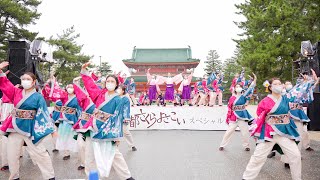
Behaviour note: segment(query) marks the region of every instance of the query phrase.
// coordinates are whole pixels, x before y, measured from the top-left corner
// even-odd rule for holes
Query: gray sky
[[[235,49],[235,44],[231,39],[237,37],[237,33],[242,32],[234,25],[233,21],[238,21],[244,18],[235,14],[236,10],[233,4],[238,4],[244,0],[223,0],[219,1],[215,0],[118,0],[114,1],[108,0],[44,0],[38,9],[43,15],[31,29],[39,32],[39,36],[43,36],[47,38],[61,32],[65,29],[74,25],[76,30],[81,36],[78,42],[84,45],[83,52],[90,55],[94,55],[93,62],[99,63],[99,56],[102,56],[102,61],[107,61],[112,65],[112,69],[125,68],[121,60],[131,58],[131,54],[134,46],[138,48],[183,48],[189,45],[192,47],[193,58],[201,59],[201,62],[197,69],[195,74],[199,76],[203,74],[204,61],[209,50],[216,49],[222,60],[232,56]]]

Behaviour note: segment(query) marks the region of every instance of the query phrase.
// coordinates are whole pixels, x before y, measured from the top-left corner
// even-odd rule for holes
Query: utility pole
[[[101,66],[101,56],[99,56],[100,58],[100,68]]]

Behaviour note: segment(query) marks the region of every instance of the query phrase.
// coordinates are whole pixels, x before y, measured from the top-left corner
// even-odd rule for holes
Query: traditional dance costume
[[[70,155],[70,151],[77,152],[78,152],[77,140],[76,142],[74,138],[73,138],[76,134],[76,133],[72,128],[72,127],[78,120],[80,116],[81,112],[81,108],[75,95],[70,95],[66,92],[60,88],[57,82],[51,82],[51,86],[50,88],[47,84],[44,90],[47,92],[43,94],[45,95],[49,94],[46,98],[46,95],[45,98],[51,100],[55,102],[60,99],[63,105],[62,107],[57,106],[54,107],[56,111],[60,111],[60,117],[59,119],[60,123],[58,129],[58,133],[59,135],[57,139],[56,145],[56,149],[60,150],[64,150],[64,160],[69,159]]]
[[[178,88],[179,92],[183,93],[182,94],[181,99],[182,100],[181,104],[184,104],[184,101],[189,101],[191,98],[191,88],[190,84],[192,80],[193,73],[192,73],[185,79],[184,79],[180,85],[179,90]]]
[[[147,72],[147,76],[149,87],[149,91],[148,95],[150,102],[150,104],[155,100],[157,99],[157,92],[159,92],[160,91],[159,84],[162,80],[158,77],[156,78],[151,76],[149,72],[149,69]]]
[[[313,89],[314,81],[310,81],[310,82],[299,84],[289,92],[290,101],[289,106],[290,106],[290,110],[289,112],[290,116],[294,121],[297,127],[297,129],[301,138],[299,143],[298,146],[300,151],[302,150],[302,146],[305,149],[310,148],[310,142],[309,135],[307,131],[307,125],[310,120],[303,109],[303,104],[307,103],[311,103],[314,100],[313,95]],[[303,92],[308,92],[307,96],[303,96]]]
[[[268,95],[268,97],[264,98],[259,104],[257,109],[257,113],[258,117],[256,122],[257,126],[252,134],[257,140],[257,145],[254,153],[251,158],[243,175],[243,179],[253,179],[257,177],[262,167],[266,160],[267,156],[271,151],[273,147],[276,143],[280,146],[284,153],[289,159],[289,161],[292,178],[294,180],[301,180],[301,155],[297,145],[295,141],[300,141],[299,133],[296,131],[297,127],[294,122],[290,117],[289,113],[290,109],[289,104],[290,100],[287,96],[282,96],[278,99],[275,99],[272,95]],[[308,92],[302,92],[302,94],[308,94]]]
[[[121,99],[122,103],[123,119],[123,135],[130,148],[135,151],[136,149],[133,140],[133,138],[128,126],[129,126],[130,120],[131,119],[130,114],[130,101],[128,97],[124,96],[122,96]]]
[[[227,116],[226,121],[229,126],[226,132],[220,145],[220,148],[223,148],[230,142],[232,135],[237,127],[239,127],[242,135],[242,140],[243,144],[242,144],[244,148],[249,148],[249,141],[250,135],[249,133],[248,122],[250,123],[254,119],[246,109],[245,103],[248,96],[253,93],[255,85],[256,84],[251,84],[251,85],[243,94],[239,95],[234,95],[229,99],[228,108],[228,112]]]
[[[99,89],[95,84],[93,80],[89,75],[88,71],[82,70],[81,74],[84,85],[89,95],[97,108],[94,113],[94,118],[88,122],[89,124],[84,126],[89,126],[93,128],[94,132],[91,134],[93,147],[94,156],[85,156],[90,161],[95,160],[100,177],[108,177],[110,172],[112,166],[116,172],[121,179],[127,179],[131,178],[131,174],[125,161],[117,146],[114,142],[120,140],[123,135],[123,130],[122,132],[123,124],[123,109],[121,98],[116,94],[109,95],[106,89]]]
[[[215,99],[217,95],[216,94],[216,90],[213,85],[213,83],[216,79],[216,76],[214,72],[209,76],[209,78],[207,80],[207,87],[209,91],[209,106],[213,106],[215,103]]]
[[[202,81],[197,81],[199,82],[195,82],[194,85],[193,94],[194,94],[192,102],[193,105],[197,105],[199,101],[200,97],[200,95],[198,89],[198,84]]]
[[[244,76],[244,70],[242,70],[239,76],[240,77],[235,77],[232,81],[232,83],[229,89],[232,94],[234,94],[235,88],[235,86],[239,83],[241,83],[242,86],[244,86],[244,82],[242,80]]]
[[[89,174],[89,169],[91,169],[90,164],[86,159],[85,156],[86,158],[87,151],[91,151],[92,154],[92,150],[88,149],[89,148],[93,149],[91,148],[92,144],[90,140],[90,131],[84,127],[89,121],[95,109],[95,105],[94,104],[89,97],[89,95],[84,91],[86,90],[82,89],[78,83],[74,82],[73,84],[74,92],[77,98],[79,104],[82,110],[81,115],[78,121],[73,125],[73,129],[78,133],[77,141],[79,150],[79,153],[80,165],[78,169],[81,170],[83,166],[84,168],[85,166],[85,171],[88,176]]]
[[[138,103],[136,99],[135,98],[136,89],[136,85],[134,81],[130,81],[126,87],[126,90],[129,95],[131,101],[129,102],[133,104],[131,105],[137,105]]]
[[[158,85],[160,85],[164,83],[166,83],[166,89],[164,99],[166,101],[173,101],[174,99],[174,84],[176,84],[176,85],[180,83],[183,79],[182,75],[180,74],[177,75],[173,77],[168,77],[158,76],[159,80]]]
[[[54,132],[54,124],[49,114],[46,103],[41,94],[37,93],[35,89],[27,94],[25,90],[16,87],[8,80],[3,72],[0,76],[0,89],[10,100],[14,105],[14,109],[12,113],[3,124],[0,129],[2,133],[9,133],[8,138],[7,150],[8,156],[8,162],[10,169],[10,175],[9,179],[15,179],[19,178],[19,166],[20,150],[25,142],[27,145],[26,150],[27,150],[31,158],[38,166],[44,179],[54,179],[54,171],[50,157],[42,140],[52,133]]]
[[[8,118],[14,107],[13,103],[10,100],[4,93],[2,97],[1,114],[1,120],[0,118],[1,124]],[[8,166],[7,149],[7,142],[8,140],[6,136],[1,136],[1,170],[5,170],[9,168]]]
[[[206,101],[207,93],[209,90],[207,88],[207,81],[208,80],[204,79],[203,80],[198,82],[197,85],[197,90],[199,94],[200,98],[200,99],[197,105],[199,106],[202,105],[206,105]]]

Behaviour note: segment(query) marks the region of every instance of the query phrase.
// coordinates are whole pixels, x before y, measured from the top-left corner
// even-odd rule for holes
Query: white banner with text
[[[179,129],[198,130],[226,130],[228,126],[226,123],[227,106],[205,107],[191,107],[187,106],[179,107],[169,107],[147,106],[141,107],[131,107],[131,119],[129,125],[131,130],[140,130],[157,129],[162,130]],[[255,115],[256,106],[248,106],[248,110],[254,117]]]

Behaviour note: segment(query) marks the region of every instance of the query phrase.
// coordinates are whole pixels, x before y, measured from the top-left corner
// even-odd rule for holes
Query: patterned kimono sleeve
[[[130,85],[130,81],[127,77],[124,81],[124,83],[122,83],[126,86],[129,86]]]
[[[244,70],[242,70],[239,76],[236,81],[236,83],[237,83],[241,82],[244,76]]]
[[[122,132],[123,124],[123,105],[122,100],[123,99],[119,98],[113,103],[116,103],[116,108],[112,116],[109,117],[108,121],[107,121],[102,125],[100,130],[99,131],[93,138],[99,137],[99,139],[111,141],[116,140],[122,137],[123,137],[123,130]]]
[[[54,132],[55,130],[54,126],[54,122],[52,118],[50,117],[45,100],[41,95],[39,95],[37,107],[37,112],[35,117],[34,130],[33,132],[32,130],[32,135],[33,139],[32,140],[33,144],[37,144],[42,138]]]
[[[95,75],[92,71],[91,76],[95,82],[96,81],[99,79],[97,75]]]
[[[306,91],[304,96],[305,98],[303,100],[304,103],[311,103],[314,99],[313,95],[315,87],[315,83],[317,83],[313,80],[311,80],[304,84],[305,88],[304,88]]]
[[[214,72],[212,72],[210,76],[209,76],[207,80],[207,84],[211,84],[216,78],[216,76]]]
[[[52,97],[51,89],[53,88],[52,84],[45,84],[44,88],[42,89],[42,93],[43,97],[47,100],[53,101],[57,101],[59,99]]]
[[[41,89],[41,93],[46,100],[50,100],[49,97],[49,93],[47,89],[51,89],[50,88],[48,84],[45,84],[42,90]]]
[[[251,97],[254,92],[254,89],[256,84],[255,83],[251,83],[251,84],[248,89],[244,92],[243,96],[247,99]]]
[[[134,83],[130,84],[130,86],[131,88],[129,93],[134,94],[135,94],[136,90],[136,85],[137,84]]]
[[[51,88],[51,93],[50,91],[49,97],[54,101],[60,100],[64,102],[68,100],[68,93],[59,86],[57,82],[56,83],[55,81],[54,86],[55,87]]]
[[[207,82],[205,81],[200,82],[202,83],[202,86],[205,92],[205,93],[209,92],[209,90],[207,86]]]
[[[232,116],[232,109],[233,103],[232,96],[229,100],[228,105],[228,111],[226,121],[227,124],[229,124],[231,116]]]
[[[96,103],[97,99],[101,93],[102,91],[95,83],[94,81],[89,75],[88,71],[84,70],[81,70],[81,75],[85,88],[87,91],[93,102]]]
[[[12,102],[14,101],[15,94],[19,89],[16,87],[9,81],[4,73],[1,73],[0,76],[0,89],[3,93],[4,94],[6,95],[8,99]]]
[[[122,102],[123,100],[122,104],[123,102],[122,106],[123,104],[123,109],[122,114],[123,112],[123,117],[124,121],[130,121],[130,102],[128,98],[127,97],[123,97]]]
[[[264,106],[264,101],[261,101],[258,105],[256,113],[258,117],[265,111]]]
[[[218,80],[214,80],[213,83],[213,87],[215,91],[215,92],[219,92],[220,90],[218,86]]]
[[[85,109],[84,104],[85,106],[85,101],[89,100],[90,101],[88,96],[84,91],[78,84],[74,83],[73,85],[74,89],[74,92],[76,96],[78,103],[81,107],[83,109]]]
[[[38,103],[38,109],[37,111],[41,110],[41,114],[42,113],[44,114],[42,115],[44,119],[45,120],[49,122],[52,122],[53,123],[52,125],[54,124],[54,120],[50,117],[50,115],[49,111],[47,107],[46,101],[45,101],[44,97],[42,97],[40,96]]]
[[[305,83],[295,85],[286,95],[290,102],[302,104],[306,103],[310,103],[312,102],[314,98],[313,97],[313,89],[314,81],[306,81],[308,82],[303,82]]]

